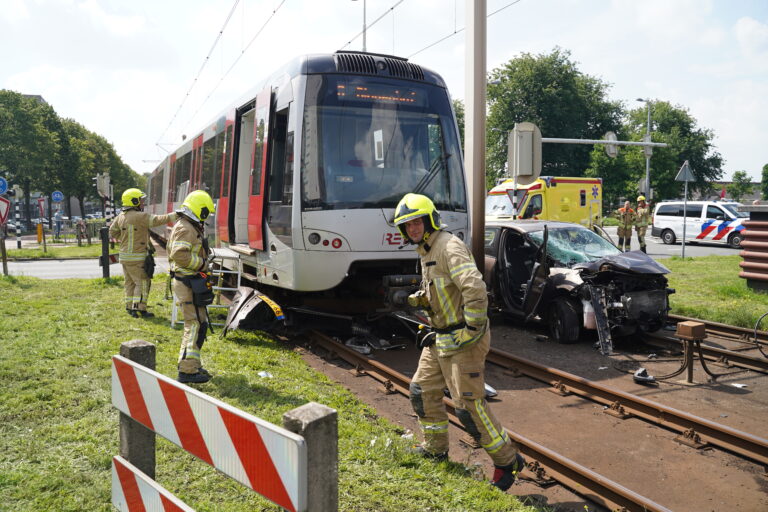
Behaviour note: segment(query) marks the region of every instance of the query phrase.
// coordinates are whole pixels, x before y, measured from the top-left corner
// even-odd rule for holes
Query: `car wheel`
[[[580,327],[578,311],[574,302],[564,297],[558,297],[552,304],[549,311],[549,329],[551,337],[557,342],[565,344],[574,343],[578,340],[580,332]]]
[[[662,240],[664,244],[670,245],[675,243],[676,239],[674,232],[668,229],[667,229],[662,232],[661,237]]]
[[[729,237],[728,241],[728,245],[733,248],[739,248],[741,245],[742,240],[743,242],[743,236],[741,233],[737,232],[738,233],[734,233]]]

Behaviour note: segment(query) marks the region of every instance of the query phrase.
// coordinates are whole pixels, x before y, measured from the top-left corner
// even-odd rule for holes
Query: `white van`
[[[684,201],[663,201],[656,205],[652,219],[652,236],[659,237],[666,244],[673,244],[683,237],[683,219],[686,223],[686,241],[697,242],[708,242],[726,244],[735,248],[739,247],[743,238],[743,220],[748,218],[748,213],[737,211],[741,203],[731,202],[709,201],[688,201],[685,215],[684,216]]]

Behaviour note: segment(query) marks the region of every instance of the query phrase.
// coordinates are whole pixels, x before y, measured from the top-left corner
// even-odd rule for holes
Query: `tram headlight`
[[[314,232],[310,234],[309,233],[308,240],[311,244],[315,245],[319,243],[321,239],[321,236],[317,233]]]

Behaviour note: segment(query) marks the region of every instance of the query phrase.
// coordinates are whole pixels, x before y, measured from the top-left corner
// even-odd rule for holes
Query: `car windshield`
[[[489,216],[509,216],[513,215],[513,205],[506,194],[495,194],[486,196],[485,207],[485,214]]]
[[[548,236],[547,251],[549,256],[557,262],[569,267],[577,263],[593,261],[608,256],[619,254],[621,251],[609,242],[589,229],[579,226],[552,228],[548,229]],[[529,232],[530,237],[538,246],[542,243],[544,232],[540,231]]]
[[[738,211],[738,207],[741,206],[739,203],[731,203],[727,204],[722,204],[720,205],[731,213],[737,218],[749,218],[749,213],[745,212]]]
[[[393,208],[406,192],[422,193],[431,198],[439,210],[466,211],[466,199],[459,141],[448,95],[444,89],[434,85],[403,80],[341,75],[310,75],[307,79],[307,90],[303,123],[302,176],[302,203],[304,210],[383,207]]]

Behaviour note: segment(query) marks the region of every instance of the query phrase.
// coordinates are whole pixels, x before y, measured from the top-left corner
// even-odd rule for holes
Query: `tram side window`
[[[258,109],[256,119],[257,124],[256,129],[256,135],[254,139],[254,153],[252,177],[252,184],[251,195],[260,195],[261,191],[262,171],[263,167],[265,140],[267,108],[263,107]]]
[[[222,142],[222,163],[223,167],[222,188],[222,197],[229,197],[229,187],[230,173],[234,143],[233,142],[233,124],[227,127],[225,138]]]
[[[221,162],[222,146],[224,138],[224,131],[217,134],[212,143],[213,149],[210,162],[211,168],[211,181],[210,185],[212,198],[216,199],[220,197],[221,183]]]
[[[192,159],[192,153],[188,152],[176,161],[176,169],[174,187],[175,200],[181,200],[184,194],[179,194],[179,188],[182,184],[190,179],[190,175]]]
[[[268,184],[269,188],[269,202],[282,202],[283,196],[286,166],[286,143],[288,120],[288,109],[276,113],[274,123],[275,123],[271,130],[271,156],[269,180]]]
[[[204,143],[203,148],[202,171],[201,183],[200,188],[204,190],[214,197],[213,186],[214,182],[213,175],[214,175],[215,145],[215,138],[212,138]]]
[[[293,167],[294,159],[293,151],[294,145],[294,132],[289,132],[286,137],[285,154],[285,170],[282,203],[286,205],[292,204],[293,192],[293,179],[294,165]]]

